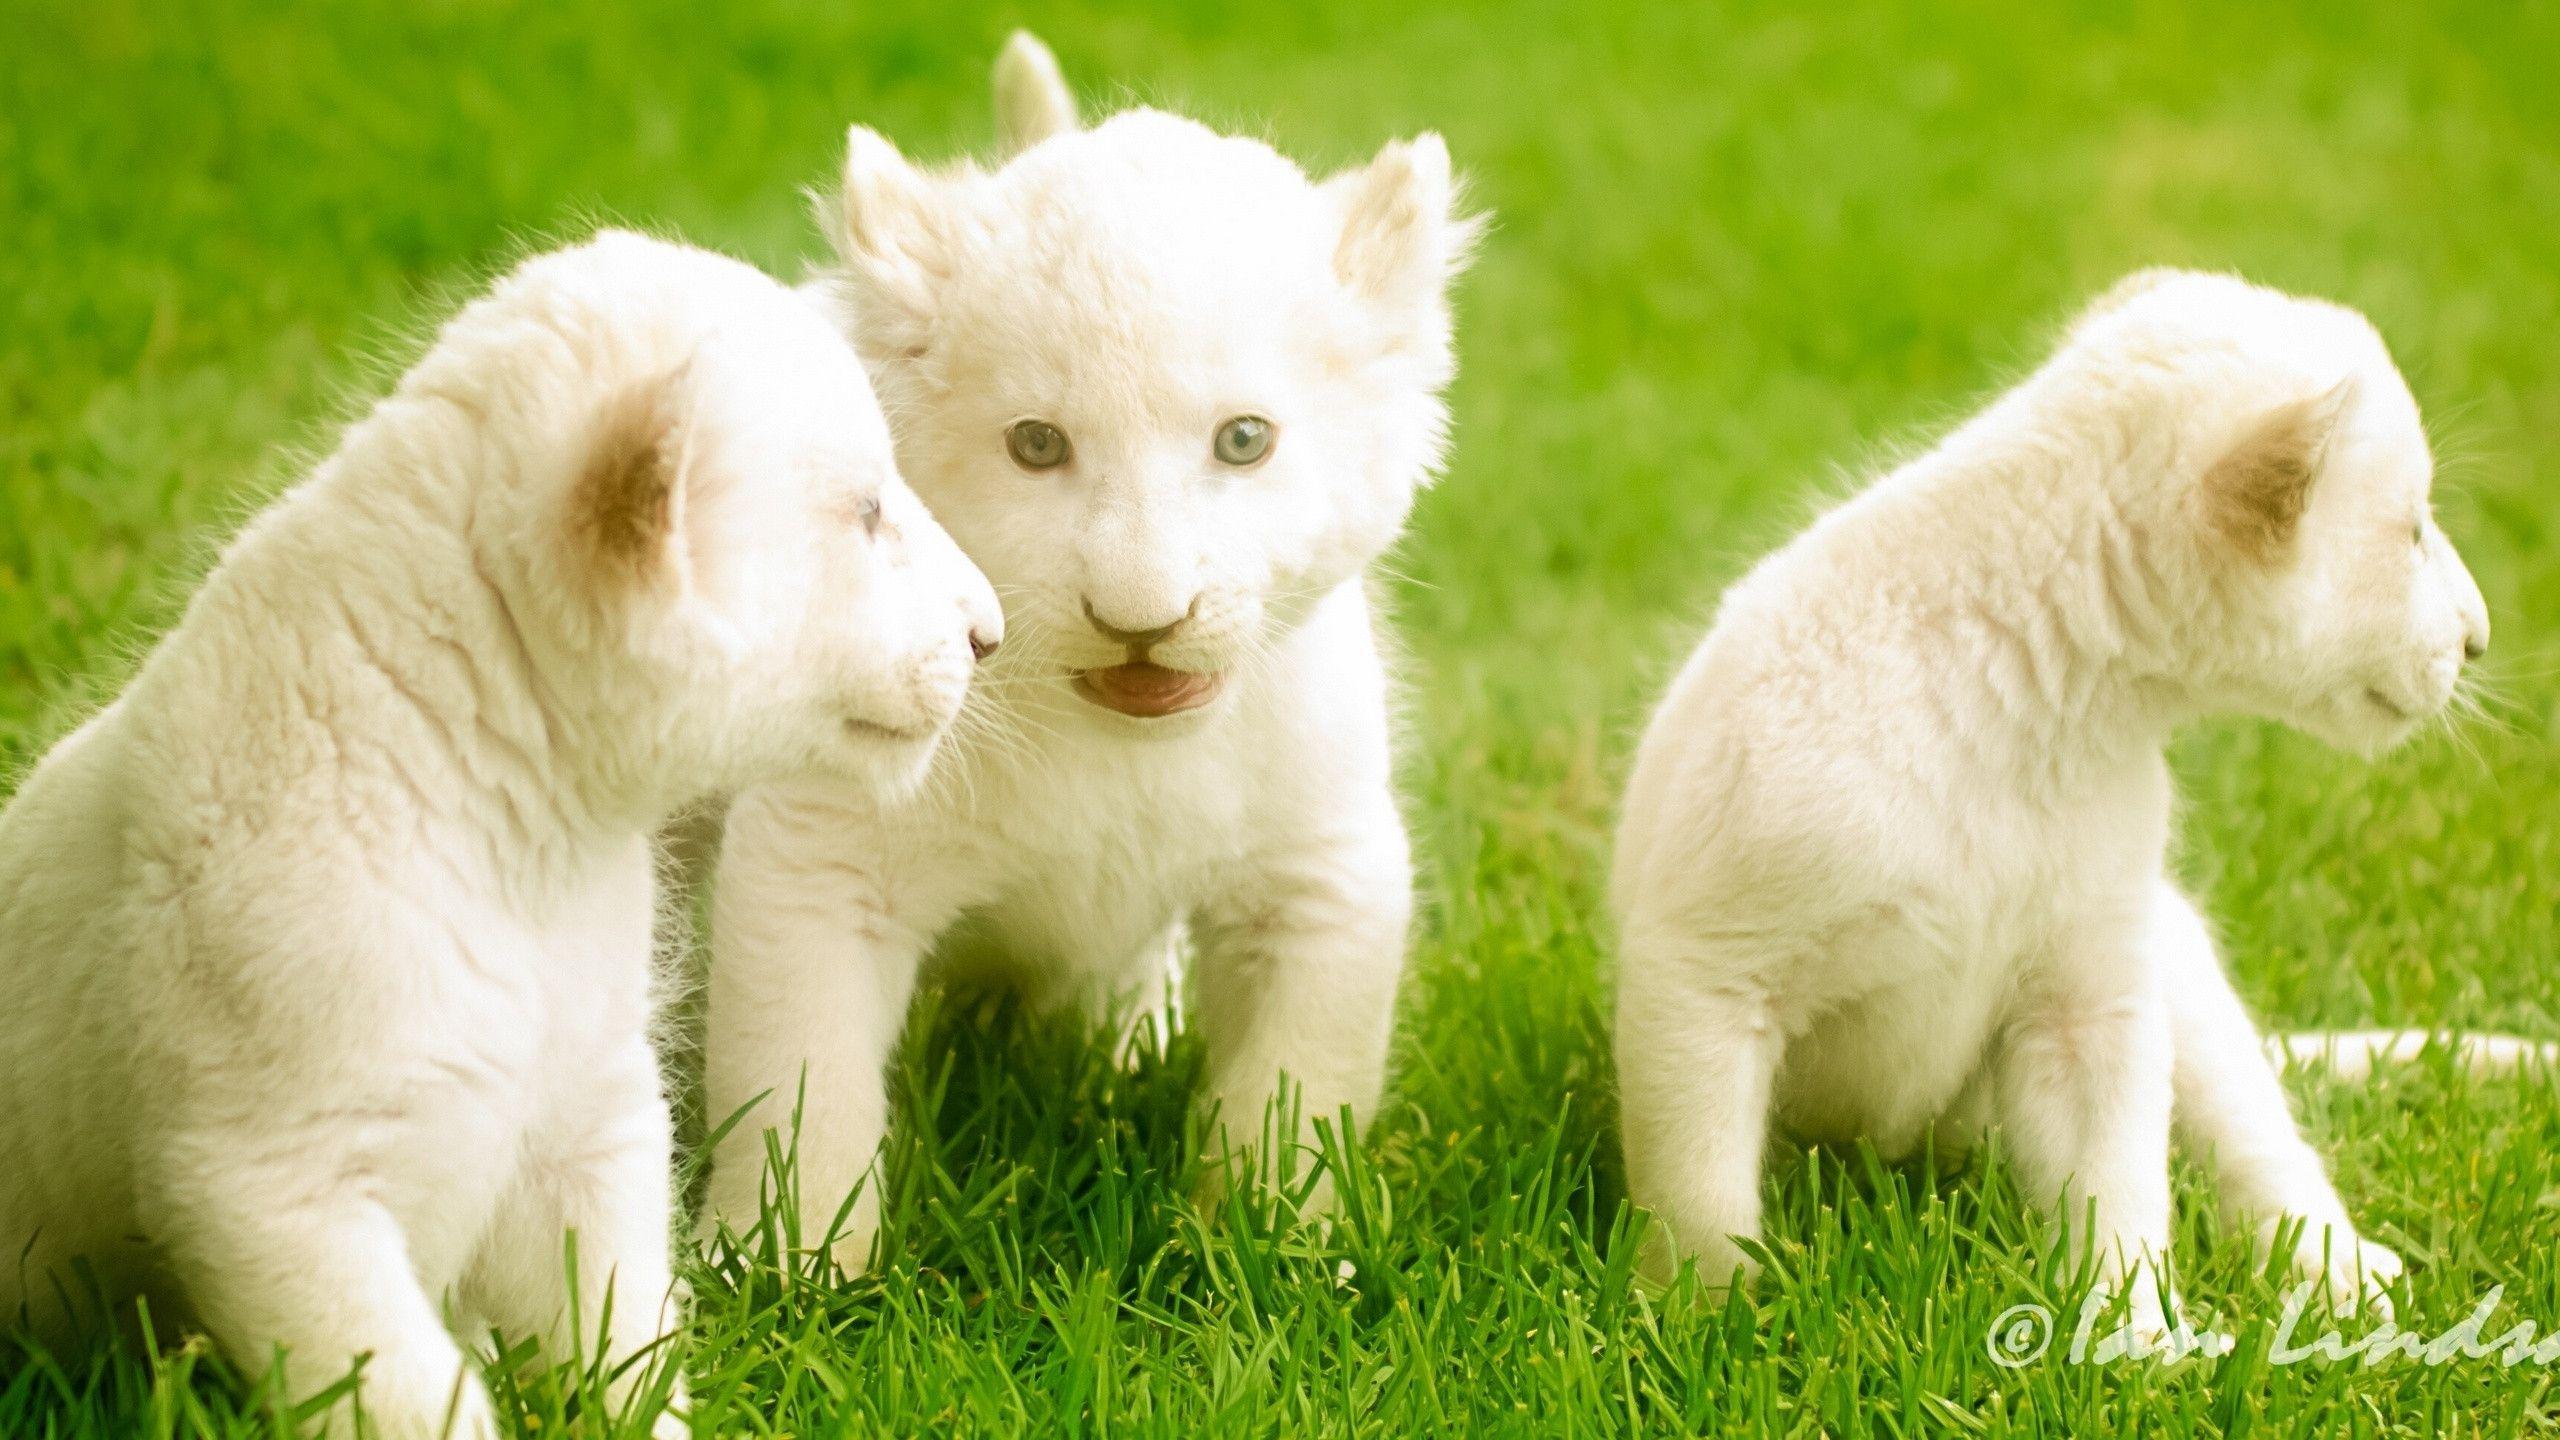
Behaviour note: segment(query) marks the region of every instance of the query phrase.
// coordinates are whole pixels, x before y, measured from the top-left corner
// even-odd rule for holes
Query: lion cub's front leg
[[[2024,1189],[2054,1213],[2078,1254],[2090,1255],[2101,1287],[2126,1293],[2129,1328],[2148,1341],[2167,1334],[2176,1316],[2161,1295],[2171,1233],[2169,1161],[2173,1056],[2167,998],[2147,952],[2147,933],[2141,916],[2088,916],[2074,926],[2014,1012],[1992,1060],[1995,1103]]]
[[[1335,1122],[1347,1106],[1356,1123],[1367,1119],[1381,1091],[1412,906],[1410,845],[1391,798],[1383,793],[1348,818],[1252,858],[1195,915],[1194,1020],[1209,1055],[1205,1097],[1230,1156],[1261,1155],[1264,1141],[1311,1148],[1317,1121]],[[1330,1178],[1320,1181],[1314,1203],[1330,1203]],[[1267,1173],[1286,1173],[1286,1167],[1264,1156]]]
[[[608,1397],[619,1412],[645,1391],[659,1368],[676,1366],[670,1338],[680,1325],[685,1293],[670,1268],[672,1126],[655,1052],[645,1031],[637,1031],[556,1080],[555,1112],[526,1141],[534,1161],[517,1176],[494,1214],[465,1280],[465,1295],[481,1316],[509,1336],[539,1336],[548,1360],[603,1366]],[[657,1436],[685,1435],[681,1374],[669,1383],[670,1408],[655,1424]]]
[[[733,1123],[715,1154],[706,1220],[747,1234],[757,1224],[775,1178],[767,1173],[768,1139],[778,1140],[791,1160],[793,1243],[810,1249],[824,1243],[848,1274],[867,1268],[880,1217],[876,1161],[888,1124],[887,1071],[931,937],[949,918],[924,885],[891,890],[879,868],[844,851],[861,818],[835,808],[817,789],[775,787],[743,795],[731,812],[714,895],[706,1057],[706,1112],[713,1126]]]
[[[1758,1267],[1744,1246],[1760,1237],[1760,1186],[1775,1080],[1785,1049],[1769,1000],[1754,978],[1758,955],[1711,941],[1630,925],[1621,962],[1616,1041],[1629,1198],[1650,1213],[1640,1257],[1641,1274],[1652,1284],[1669,1284],[1684,1261],[1695,1260],[1699,1278],[1713,1293],[1752,1279]]]
[[[2403,1271],[2399,1255],[2359,1234],[2328,1176],[2327,1168],[2297,1127],[2278,1074],[2265,1053],[2262,1040],[2215,953],[2211,932],[2190,901],[2165,882],[2154,891],[2150,943],[2169,998],[2175,1057],[2176,1124],[2183,1141],[2218,1170],[2221,1208],[2228,1222],[2253,1234],[2262,1250],[2288,1240],[2291,1273],[2324,1284],[2334,1305],[2345,1308],[2368,1303],[2382,1319],[2392,1314],[2387,1290]]]

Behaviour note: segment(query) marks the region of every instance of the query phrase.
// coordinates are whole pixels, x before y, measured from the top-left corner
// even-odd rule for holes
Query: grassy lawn
[[[988,143],[986,64],[1011,24],[1042,30],[1083,90],[1167,101],[1334,166],[1414,129],[1439,128],[1499,224],[1464,292],[1457,457],[1395,562],[1411,692],[1409,791],[1426,889],[1390,1101],[1348,1164],[1349,1216],[1330,1235],[1192,1206],[1183,1125],[1191,1046],[1126,1071],[998,1004],[941,997],[903,1062],[887,1271],[846,1285],[731,1256],[704,1268],[690,1359],[700,1433],[1588,1434],[1593,1432],[2518,1434],[2560,1430],[2548,1368],[2267,1365],[2282,1288],[2213,1224],[2197,1171],[2181,1169],[2181,1242],[2190,1307],[2242,1328],[2238,1355],[2179,1366],[1992,1365],[1984,1333],[2010,1305],[2074,1299],[1995,1157],[1956,1177],[1882,1167],[1856,1154],[1785,1153],[1771,1182],[1773,1267],[1753,1299],[1631,1292],[1605,1025],[1608,931],[1598,912],[1614,791],[1646,702],[1722,585],[1851,476],[1941,425],[2032,359],[2074,300],[2140,263],[2219,265],[2366,308],[2392,340],[2439,432],[2445,515],[2495,613],[2496,718],[2367,765],[2261,726],[2220,726],[2185,742],[2186,875],[2207,899],[2252,1003],[2286,1024],[2455,1024],[2560,1030],[2560,92],[2560,7],[2540,0],[2267,7],[1991,5],[1855,17],[1791,5],[1300,0],[1261,12],[1176,0],[967,13],[926,0],[341,4],[0,0],[0,604],[0,771],[15,773],[171,615],[210,546],[410,350],[418,324],[520,248],[613,217],[662,226],[794,273],[816,248],[798,190],[828,175],[854,118],[929,156]],[[2297,1097],[2357,1216],[2414,1263],[2409,1324],[2432,1334],[2505,1286],[2497,1322],[2560,1322],[2560,1112],[2545,1082],[2464,1082],[2425,1065],[2365,1087],[2302,1081]],[[206,1355],[13,1356],[0,1341],[0,1436],[279,1433]],[[564,1376],[513,1385],[531,1435],[579,1429]]]

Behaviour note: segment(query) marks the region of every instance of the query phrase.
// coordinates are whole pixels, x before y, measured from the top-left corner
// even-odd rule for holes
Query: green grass
[[[1948,1178],[1827,1153],[1783,1156],[1771,1182],[1772,1273],[1748,1303],[1631,1292],[1604,1025],[1606,824],[1642,707],[1720,586],[1853,474],[1961,411],[2033,357],[2074,300],[2140,263],[2214,264],[2365,307],[2393,341],[2443,439],[2447,517],[2496,613],[2502,720],[2365,765],[2259,726],[2216,727],[2180,747],[2190,807],[2181,869],[2208,896],[2250,1000],[2285,1023],[2476,1023],[2560,1035],[2560,469],[2559,8],[2543,0],[2303,7],[1990,5],[1831,18],[1816,6],[1301,1],[1256,12],[1170,0],[966,14],[924,0],[337,4],[0,0],[0,590],[0,768],[13,772],[170,616],[209,544],[281,480],[448,297],[525,244],[619,215],[794,268],[814,250],[797,190],[825,176],[857,117],[928,155],[986,143],[985,65],[1012,23],[1044,31],[1089,95],[1107,85],[1255,129],[1328,166],[1424,126],[1441,129],[1499,223],[1464,292],[1457,456],[1396,562],[1413,697],[1409,781],[1426,891],[1390,1100],[1348,1165],[1349,1218],[1330,1235],[1192,1207],[1183,1115],[1191,1048],[1125,1072],[1001,1007],[938,1001],[903,1062],[886,1271],[847,1285],[732,1256],[706,1267],[689,1359],[703,1434],[1909,1432],[2551,1433],[2560,1414],[2542,1369],[2265,1366],[2278,1293],[2181,1177],[2190,1303],[2247,1325],[2238,1357],[2177,1367],[1992,1367],[1982,1341],[1993,1314],[2071,1296],[1996,1161]],[[2505,1317],[2560,1323],[2560,1109],[2544,1083],[2464,1083],[2423,1067],[2370,1088],[2304,1085],[2300,1105],[2359,1217],[2415,1262],[2413,1324],[2438,1330],[2502,1284]],[[0,1435],[277,1434],[211,1358],[188,1350],[0,1359]],[[526,1434],[578,1430],[566,1377],[531,1377]]]

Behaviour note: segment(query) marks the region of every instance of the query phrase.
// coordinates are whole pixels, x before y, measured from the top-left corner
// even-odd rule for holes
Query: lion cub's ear
[[[1448,281],[1462,268],[1479,224],[1456,213],[1457,198],[1447,146],[1438,134],[1427,132],[1410,141],[1388,143],[1364,168],[1333,178],[1326,186],[1342,199],[1343,221],[1334,259],[1335,273],[1346,287],[1366,300],[1391,306],[1436,305]]]
[[[820,200],[820,221],[843,261],[851,293],[862,314],[865,346],[919,355],[927,347],[937,306],[937,288],[949,265],[949,222],[936,184],[909,162],[887,138],[859,124],[849,129],[841,188],[832,207]]]
[[[2290,544],[2339,429],[2354,403],[2358,385],[2351,375],[2325,391],[2279,404],[2258,417],[2205,473],[2202,496],[2211,523],[2224,538],[2253,558],[2272,561]]]
[[[1461,212],[1446,145],[1437,134],[1425,133],[1411,141],[1388,143],[1367,166],[1329,179],[1323,187],[1341,208],[1342,222],[1332,264],[1338,281],[1369,310],[1376,324],[1370,343],[1381,353],[1417,357],[1445,371],[1449,341],[1448,287],[1466,263],[1482,222]]]
[[[1026,29],[1012,32],[993,69],[999,156],[1007,158],[1056,135],[1073,132],[1079,128],[1076,104],[1053,52]]]
[[[599,598],[611,600],[651,593],[674,597],[694,588],[689,519],[700,498],[691,493],[699,481],[690,462],[689,392],[691,367],[687,364],[623,386],[598,408],[569,496],[568,533]]]

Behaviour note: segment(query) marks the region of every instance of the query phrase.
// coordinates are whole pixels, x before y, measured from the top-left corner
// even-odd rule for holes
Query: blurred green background
[[[1093,106],[1154,102],[1261,135],[1320,170],[1422,128],[1441,130],[1496,228],[1463,289],[1456,457],[1392,564],[1410,688],[1409,785],[1426,886],[1393,1096],[1354,1168],[1352,1216],[1330,1235],[1190,1207],[1180,1125],[1187,1047],[1127,1074],[1001,1007],[940,1001],[905,1062],[888,1271],[845,1286],[742,1255],[706,1268],[692,1353],[701,1433],[1881,1433],[2304,1429],[2502,1435],[2560,1430],[2540,1369],[2266,1366],[2280,1291],[2211,1220],[2188,1171],[2181,1216],[2190,1305],[2245,1328],[2239,1356],[2178,1368],[1989,1365],[1988,1319],[2018,1300],[2070,1301],[1996,1160],[1961,1178],[1885,1169],[1856,1154],[1786,1155],[1772,1184],[1773,1270],[1752,1303],[1629,1291],[1603,1016],[1608,940],[1597,910],[1614,789],[1646,701],[1739,568],[1890,456],[1908,451],[2034,360],[2076,301],[2139,264],[2213,265],[2366,309],[2392,342],[2439,436],[2441,510],[2495,612],[2493,718],[2368,765],[2259,726],[2220,726],[2180,746],[2189,803],[2181,870],[2204,894],[2251,1001],[2284,1023],[2484,1024],[2560,1036],[2560,502],[2560,4],[1839,6],[1504,3],[1050,6],[559,0],[544,4],[0,0],[0,767],[13,774],[169,620],[212,545],[413,353],[420,327],[511,256],[610,218],[677,232],[796,276],[818,249],[800,191],[826,180],[855,119],[929,158],[989,145],[987,64],[1012,25],[1038,29]],[[2364,1087],[2303,1083],[2302,1107],[2358,1216],[2418,1265],[2404,1320],[2438,1330],[2503,1284],[2499,1319],[2560,1323],[2560,1112],[2545,1082],[2466,1083],[2425,1065]],[[172,1354],[0,1358],[0,1434],[268,1433],[272,1425],[193,1349]],[[573,1420],[575,1385],[533,1374],[505,1391],[542,1434]]]

